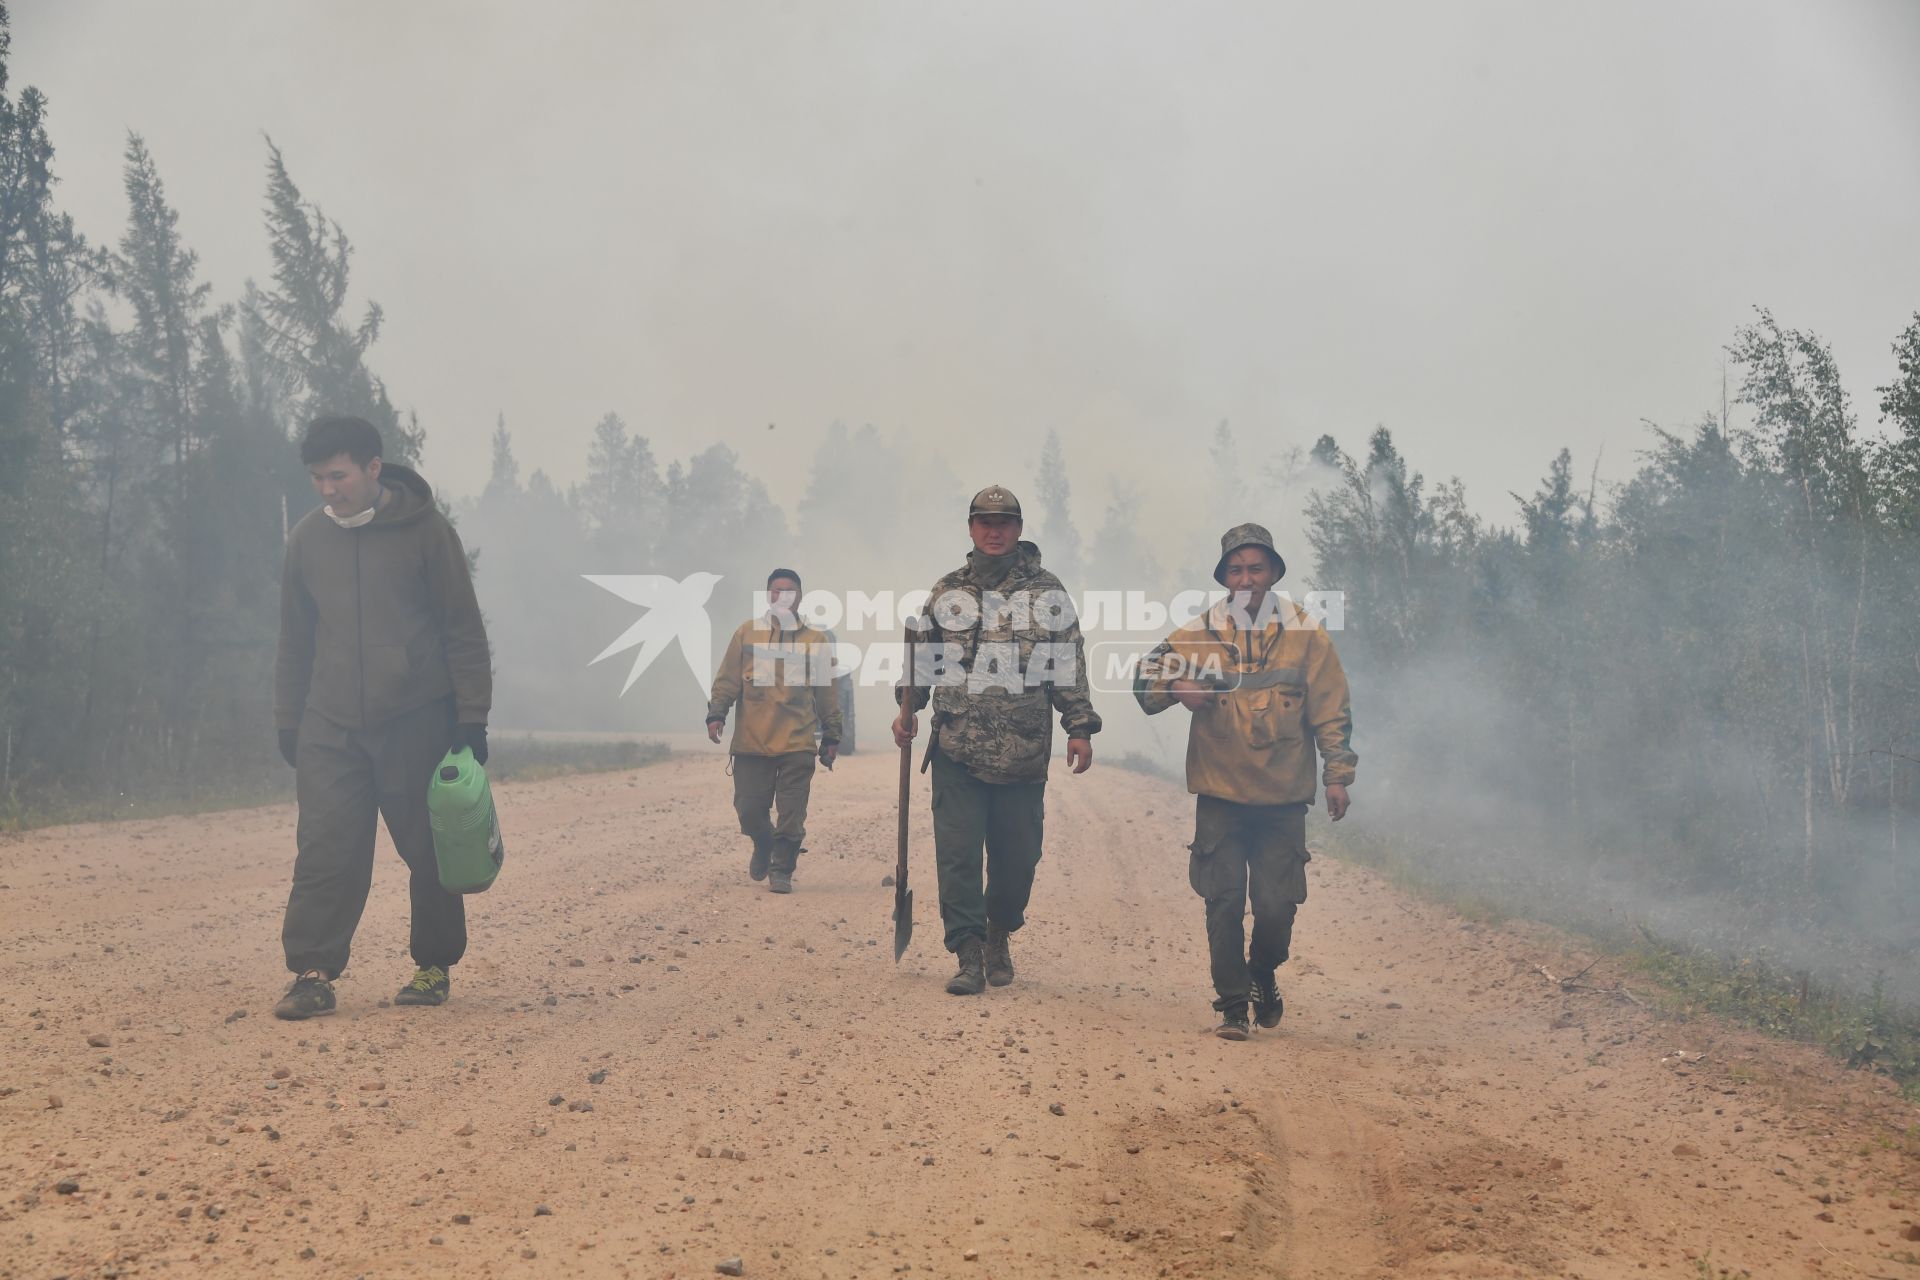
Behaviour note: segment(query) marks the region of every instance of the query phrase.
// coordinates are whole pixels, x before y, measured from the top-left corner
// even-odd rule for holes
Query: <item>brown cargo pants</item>
[[[792,874],[804,836],[811,782],[816,771],[816,756],[811,750],[773,755],[732,755],[735,807],[741,830],[758,845],[769,845],[769,870]]]

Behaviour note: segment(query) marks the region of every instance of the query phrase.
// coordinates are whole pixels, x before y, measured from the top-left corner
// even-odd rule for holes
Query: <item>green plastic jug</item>
[[[429,787],[428,808],[440,883],[448,892],[468,894],[483,892],[495,881],[504,859],[504,849],[487,775],[467,747],[448,752],[439,765]]]

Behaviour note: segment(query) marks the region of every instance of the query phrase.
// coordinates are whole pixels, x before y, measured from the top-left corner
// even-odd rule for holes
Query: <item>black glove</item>
[[[281,755],[289,767],[296,767],[297,749],[297,729],[282,729],[278,731],[279,750]]]
[[[486,726],[482,724],[456,724],[453,736],[452,749],[456,751],[464,747],[470,749],[476,762],[484,767],[488,758],[488,750]]]

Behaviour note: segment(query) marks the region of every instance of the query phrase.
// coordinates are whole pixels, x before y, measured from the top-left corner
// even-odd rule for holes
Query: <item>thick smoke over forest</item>
[[[1562,451],[1505,522],[1478,517],[1459,481],[1434,484],[1399,453],[1387,427],[1349,449],[1324,436],[1305,451],[1276,442],[1253,451],[1276,460],[1249,470],[1231,426],[1215,429],[1212,525],[1246,516],[1272,521],[1298,566],[1284,586],[1346,593],[1340,648],[1354,680],[1357,733],[1372,808],[1360,839],[1395,847],[1421,874],[1602,930],[1651,929],[1768,961],[1913,999],[1920,976],[1907,917],[1920,881],[1913,844],[1920,691],[1910,627],[1920,590],[1920,317],[1894,341],[1903,380],[1879,389],[1877,430],[1862,430],[1825,346],[1762,311],[1729,342],[1732,404],[1688,426],[1652,428],[1631,479],[1601,489]],[[649,672],[624,702],[611,697],[622,674],[581,667],[624,623],[619,602],[593,598],[554,565],[726,571],[716,617],[744,616],[748,593],[774,562],[801,564],[810,591],[910,590],[959,554],[966,483],[886,432],[829,428],[803,496],[787,514],[725,449],[660,473],[645,444],[611,416],[600,424],[585,486],[568,501],[539,474],[520,482],[507,429],[498,431],[493,484],[461,517],[483,556],[483,598],[541,602],[496,620],[506,724],[683,730],[700,716],[698,692],[679,669]],[[1210,524],[1173,539],[1146,536],[1121,498],[1084,534],[1072,504],[1071,452],[1049,435],[1018,482],[1030,497],[1028,530],[1074,590],[1171,596],[1210,585]],[[1128,752],[1177,770],[1185,727],[1141,718],[1122,683],[1097,689],[1107,758]],[[885,747],[886,689],[862,691],[866,747]],[[1139,647],[1157,637],[1092,620],[1088,639]],[[918,478],[908,499],[893,478],[905,473]],[[698,520],[691,542],[666,531]]]
[[[991,466],[907,423],[783,421],[765,426],[768,450],[724,444],[676,455],[610,402],[583,457],[551,442],[578,439],[582,424],[499,418],[484,487],[437,494],[467,543],[495,649],[498,729],[644,736],[698,732],[704,693],[671,653],[622,695],[629,657],[588,665],[634,618],[634,607],[586,582],[584,574],[722,575],[709,606],[716,654],[773,566],[798,568],[810,592],[920,590],[964,555],[966,495],[997,481],[1026,501],[1026,534],[1076,593],[1207,590],[1220,531],[1243,519],[1271,526],[1289,559],[1285,589],[1345,592],[1339,650],[1351,675],[1360,776],[1347,838],[1354,849],[1490,903],[1627,935],[1637,931],[1920,1003],[1912,914],[1920,879],[1920,319],[1887,335],[1897,374],[1856,392],[1821,336],[1763,299],[1724,342],[1727,393],[1693,420],[1647,425],[1631,465],[1541,448],[1537,485],[1512,496],[1468,491],[1444,458],[1403,454],[1390,421],[1366,435],[1203,420],[1166,423],[1197,460],[1155,493],[1095,462],[1104,442],[1090,431],[1041,431]],[[112,160],[56,150],[55,102],[0,77],[0,822],[20,824],[112,802],[209,804],[285,792],[272,747],[271,678],[284,533],[315,501],[291,440],[319,412],[365,416],[431,482],[455,427],[408,412],[407,371],[382,362],[380,283],[354,271],[353,242],[379,230],[338,225],[299,180],[301,157],[260,142],[260,190],[231,193],[238,204],[262,199],[270,274],[223,295],[209,285],[167,190],[166,158],[130,132],[122,156],[125,223],[81,226],[60,207],[59,174]],[[1118,685],[1097,692],[1102,766],[1178,770],[1185,736],[1177,714],[1148,721]],[[860,750],[887,750],[885,688],[858,692]],[[1106,625],[1088,637],[1141,647],[1160,637]],[[804,473],[789,464],[796,432],[812,447]]]

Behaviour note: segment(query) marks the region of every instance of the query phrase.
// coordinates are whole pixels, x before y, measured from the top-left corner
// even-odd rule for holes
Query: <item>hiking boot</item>
[[[769,841],[755,838],[749,866],[749,875],[752,880],[759,881],[764,879],[768,876],[771,849]]]
[[[1220,1038],[1233,1041],[1243,1041],[1249,1038],[1250,1030],[1247,1004],[1242,1003],[1222,1011],[1221,1020],[1213,1032]]]
[[[946,993],[954,995],[972,995],[981,993],[986,987],[984,944],[979,937],[969,937],[961,941],[956,953],[959,966],[958,972],[946,984]]]
[[[299,975],[273,1010],[274,1016],[284,1020],[300,1020],[333,1014],[336,1008],[336,999],[331,981],[317,971],[308,971]]]
[[[768,888],[771,892],[779,894],[790,894],[793,890],[792,880],[789,872],[780,870],[774,870],[770,872]]]
[[[1282,1019],[1284,1007],[1282,998],[1278,990],[1274,971],[1270,970],[1263,974],[1256,973],[1252,982],[1254,1013],[1258,1026],[1269,1029],[1277,1026]]]
[[[393,1001],[395,1005],[437,1006],[445,1003],[450,996],[450,976],[446,969],[439,966],[417,969],[413,979],[396,994]]]
[[[1014,977],[1014,970],[1010,955],[1008,932],[990,924],[985,945],[985,974],[989,984],[997,987],[1009,985]]]

